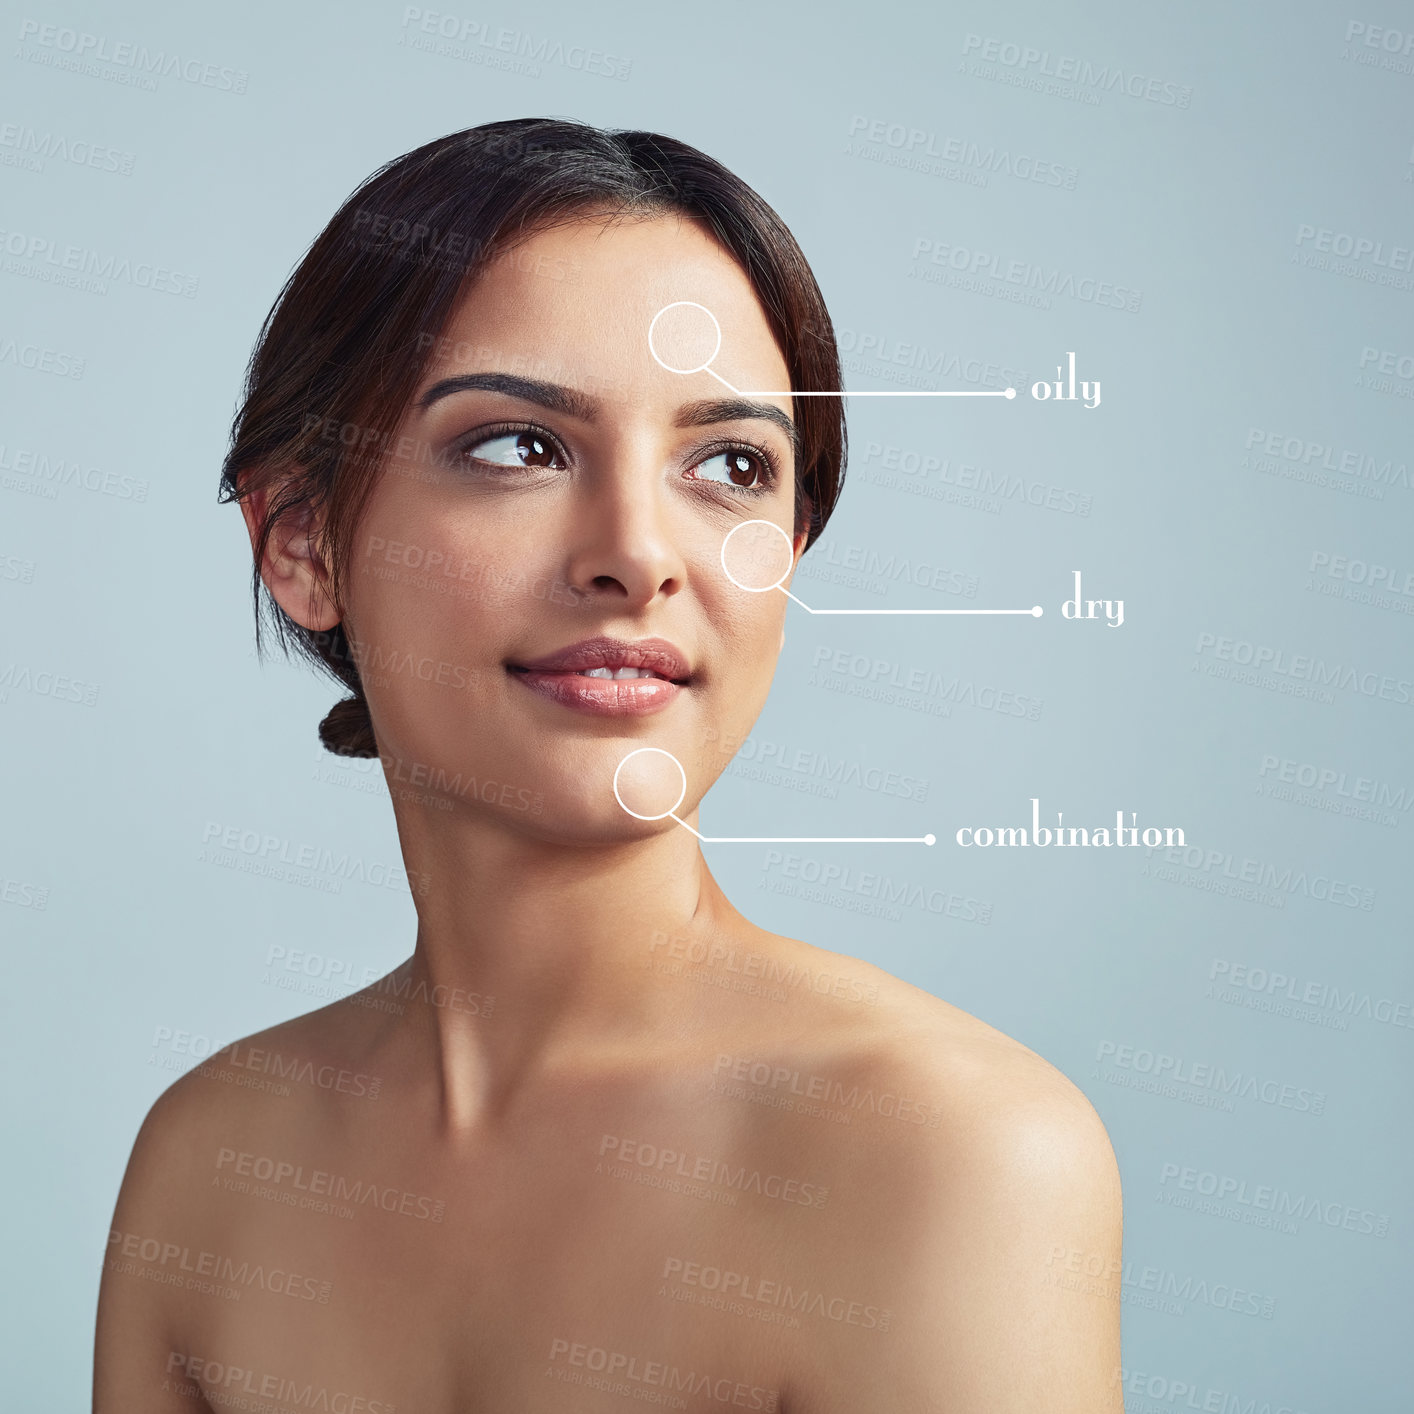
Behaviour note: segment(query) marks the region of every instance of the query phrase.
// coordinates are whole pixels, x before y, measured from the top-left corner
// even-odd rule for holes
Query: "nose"
[[[648,607],[659,595],[670,596],[683,589],[687,568],[672,523],[666,490],[660,483],[661,468],[634,468],[621,464],[611,474],[586,479],[573,519],[574,527],[565,573],[566,581],[594,601],[614,601],[614,607],[631,613]]]

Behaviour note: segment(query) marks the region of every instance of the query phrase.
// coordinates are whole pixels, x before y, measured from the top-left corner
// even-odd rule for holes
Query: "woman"
[[[100,1294],[95,1401],[103,1414],[232,1407],[388,1411],[617,1409],[627,1400],[686,1410],[1120,1411],[1117,1287],[1074,1277],[1119,1272],[1120,1200],[1115,1160],[1095,1111],[1069,1081],[1018,1042],[863,962],[755,928],[720,893],[694,836],[698,804],[762,709],[783,637],[784,595],[743,593],[722,571],[725,537],[748,519],[778,527],[793,565],[825,525],[839,490],[845,443],[840,401],[768,391],[841,386],[832,328],[816,283],[787,229],[756,194],[701,152],[653,134],[526,119],[454,133],[389,163],[345,202],[288,283],[259,338],[222,485],[243,511],[276,629],[352,690],[320,726],[328,749],[382,760],[419,919],[414,955],[374,988],[240,1042],[170,1087],[143,1123],[119,1197]],[[744,397],[702,372],[698,305],[725,331],[719,366]]]

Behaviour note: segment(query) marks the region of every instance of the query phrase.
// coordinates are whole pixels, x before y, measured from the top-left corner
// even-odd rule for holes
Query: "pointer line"
[[[701,834],[685,821],[670,812],[670,817],[692,833],[702,842],[707,843],[905,843],[933,846],[936,837],[931,834],[920,837],[709,837]]]
[[[788,598],[811,614],[836,616],[855,615],[1020,615],[1040,618],[1043,612],[1041,606],[1023,609],[933,609],[841,608],[817,609],[806,604],[781,585],[776,585]]]
[[[855,397],[859,396],[940,397],[990,396],[1011,399],[1015,398],[1015,389],[945,391],[923,390],[874,390],[806,391],[763,391],[741,390],[735,387],[708,366],[700,370],[708,373],[739,397]]]

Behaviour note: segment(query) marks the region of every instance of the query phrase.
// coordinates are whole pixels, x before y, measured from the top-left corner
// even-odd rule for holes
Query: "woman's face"
[[[738,390],[787,390],[789,373],[749,282],[731,257],[694,222],[671,216],[613,223],[591,218],[536,235],[486,269],[429,347],[432,355],[353,543],[344,619],[365,684],[381,753],[399,791],[471,809],[540,838],[589,842],[631,838],[677,826],[636,821],[614,797],[615,768],[636,748],[656,747],[681,763],[687,790],[675,813],[687,818],[750,730],[765,700],[783,638],[784,593],[743,590],[722,571],[723,540],[745,521],[768,521],[784,534],[755,527],[734,536],[727,562],[744,583],[768,584],[796,565],[805,537],[795,535],[791,398],[737,396],[709,372],[671,373],[650,352],[649,329],[658,311],[686,300],[712,311],[723,335],[714,368]],[[665,755],[645,752],[627,764],[618,783],[625,805],[645,816],[672,810],[683,780]],[[714,339],[705,315],[682,305],[661,319],[652,347],[676,368],[704,361]]]

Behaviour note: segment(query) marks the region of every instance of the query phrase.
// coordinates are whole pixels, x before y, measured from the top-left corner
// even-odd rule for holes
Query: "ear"
[[[814,503],[808,494],[802,494],[802,520],[805,526],[794,535],[792,543],[793,562],[791,570],[792,577],[803,553],[809,533],[809,527],[813,519]],[[785,642],[785,629],[783,623],[778,651],[783,650]]]
[[[335,626],[343,618],[330,592],[330,574],[321,548],[322,522],[307,507],[286,516],[271,533],[260,575],[273,598],[290,618],[308,630],[325,631]],[[254,555],[257,548],[259,532],[269,505],[269,485],[254,488],[239,500]]]
[[[813,523],[814,509],[814,503],[808,493],[802,493],[801,518],[803,526],[793,537],[792,546],[793,557],[792,574],[798,564],[803,553],[809,533],[809,526]]]

